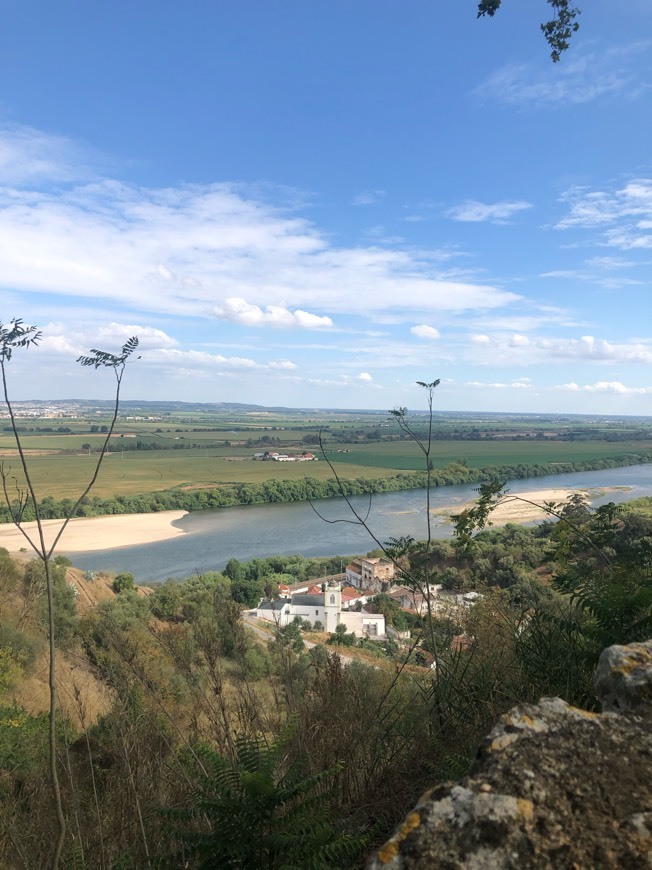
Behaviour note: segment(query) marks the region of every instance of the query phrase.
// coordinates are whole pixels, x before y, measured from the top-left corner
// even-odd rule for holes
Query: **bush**
[[[135,583],[133,574],[127,572],[116,575],[111,587],[115,593],[119,594],[127,591],[131,591],[135,589]]]
[[[354,633],[347,633],[345,624],[339,624],[336,628],[335,634],[331,634],[327,642],[330,645],[348,646],[351,647],[356,645],[357,639]]]

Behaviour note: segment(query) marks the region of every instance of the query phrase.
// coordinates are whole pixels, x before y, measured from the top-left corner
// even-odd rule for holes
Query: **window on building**
[[[335,604],[335,597],[336,596],[332,595],[330,597],[330,604]]]

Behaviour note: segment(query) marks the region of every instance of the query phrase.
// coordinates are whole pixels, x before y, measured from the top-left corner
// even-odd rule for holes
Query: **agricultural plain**
[[[254,411],[225,410],[222,406],[192,411],[176,405],[174,411],[159,406],[141,415],[127,406],[122,411],[92,494],[105,498],[175,489],[211,489],[232,484],[259,484],[267,481],[296,480],[309,476],[321,480],[334,477],[329,461],[343,479],[386,477],[425,469],[424,456],[412,439],[405,439],[389,414],[360,412]],[[430,456],[433,470],[457,463],[476,469],[492,466],[533,466],[609,459],[652,452],[652,422],[645,418],[597,418],[451,414],[436,416]],[[105,441],[110,419],[105,411],[90,404],[64,416],[54,416],[51,402],[46,413],[18,417],[20,439],[29,461],[32,478],[40,498],[75,498],[88,482]],[[0,451],[11,496],[24,486],[13,435],[6,419],[0,435]],[[319,460],[284,462],[254,460],[254,456],[269,450],[298,457],[312,452]],[[408,421],[421,437],[425,436],[426,417],[414,415]]]

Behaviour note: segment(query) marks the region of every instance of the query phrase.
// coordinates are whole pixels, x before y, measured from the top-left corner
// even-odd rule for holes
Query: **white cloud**
[[[69,336],[48,334],[45,332],[39,344],[39,350],[74,357],[88,352],[88,348],[78,344]]]
[[[151,347],[161,348],[178,346],[178,342],[162,330],[152,327],[140,325],[129,325],[112,322],[106,326],[100,326],[97,332],[97,342],[110,341],[121,344],[134,335],[139,338],[139,348],[144,349]]]
[[[176,347],[178,342],[162,330],[140,324],[122,324],[114,322],[84,329],[71,329],[69,325],[59,322],[51,322],[42,327],[42,339],[39,344],[40,350],[46,350],[58,354],[77,356],[88,353],[92,346],[110,352],[118,352],[121,346],[133,335],[139,338],[139,351]]]
[[[143,361],[147,363],[164,363],[176,367],[193,365],[204,368],[208,366],[213,367],[231,369],[253,369],[262,367],[252,359],[238,357],[228,357],[218,354],[211,354],[203,351],[191,350],[184,351],[176,349],[164,348],[158,348],[143,355]]]
[[[329,325],[309,312],[319,310],[322,317],[345,313],[373,317],[409,310],[412,318],[443,311],[458,312],[495,309],[521,298],[515,294],[471,279],[451,279],[441,272],[441,251],[407,249],[389,241],[362,247],[334,247],[315,225],[293,212],[294,203],[279,205],[253,198],[236,184],[186,185],[161,190],[137,187],[107,178],[92,181],[34,189],[0,186],[0,260],[3,264],[0,286],[11,292],[48,294],[59,299],[87,298],[97,304],[120,306],[142,320],[144,312],[202,317],[216,308],[236,316],[225,300],[239,299],[263,313],[240,311],[240,315],[264,323],[283,322],[304,328]],[[55,179],[58,164],[48,172]]]
[[[280,306],[268,305],[264,310],[258,306],[247,303],[243,298],[230,298],[225,300],[223,305],[214,307],[213,312],[219,318],[243,325],[258,327],[269,326],[278,328],[327,329],[333,327],[333,322],[330,317],[317,315],[298,309],[292,311]]]
[[[284,370],[288,371],[297,369],[297,365],[292,362],[288,360],[274,360],[276,361],[271,361],[268,365],[269,368],[275,370]]]
[[[468,222],[483,222],[504,223],[514,214],[532,207],[531,203],[524,201],[503,201],[492,203],[484,203],[473,200],[468,200],[448,210],[447,216],[457,221]]]
[[[438,329],[428,325],[423,324],[419,325],[413,326],[410,331],[419,338],[431,340],[439,339],[441,335]]]
[[[356,376],[356,380],[357,380],[364,382],[368,382],[366,383],[373,381],[373,377],[367,372],[362,372]]]
[[[483,348],[483,362],[504,365],[545,363],[550,364],[566,363],[570,361],[581,361],[597,363],[652,364],[652,341],[635,341],[615,343],[588,335],[575,339],[496,335],[491,337],[487,336],[471,336],[471,343]]]
[[[629,387],[618,381],[607,382],[600,381],[593,384],[587,384],[580,387],[576,382],[560,385],[558,389],[574,392],[603,393],[607,394],[628,395],[643,395],[652,394],[652,386],[642,387]]]
[[[520,379],[507,383],[501,383],[499,382],[489,383],[474,381],[465,383],[465,386],[478,389],[496,389],[500,390],[513,389],[521,390],[524,389],[529,389],[533,386],[525,379]]]
[[[582,52],[578,50],[559,64],[532,65],[525,64],[505,66],[495,72],[474,91],[481,98],[487,98],[510,104],[528,104],[542,107],[560,105],[575,105],[587,103],[600,98],[636,98],[647,88],[637,65],[642,55],[644,62],[650,46],[650,41],[640,41],[626,45],[613,47],[601,52]]]

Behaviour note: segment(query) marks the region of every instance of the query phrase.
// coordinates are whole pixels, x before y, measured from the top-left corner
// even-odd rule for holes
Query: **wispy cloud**
[[[556,225],[556,229],[565,230],[578,228],[602,230],[604,244],[629,251],[652,248],[652,178],[639,178],[630,181],[620,188],[609,190],[591,190],[586,187],[574,187],[565,192],[560,200],[569,206],[568,212]]]
[[[353,198],[351,203],[355,206],[367,206],[377,204],[383,201],[386,197],[386,191],[377,189],[373,190],[359,191]]]
[[[447,216],[454,220],[464,222],[480,222],[507,223],[509,218],[521,211],[531,208],[532,204],[525,201],[501,201],[493,203],[484,203],[473,200],[468,200],[446,211]]]
[[[0,131],[0,184],[21,185],[29,185],[44,181],[61,183],[82,179],[89,179],[95,176],[95,172],[90,166],[101,161],[99,156],[90,149],[64,137],[50,134],[30,127],[14,124],[5,124]]]
[[[553,270],[542,273],[539,277],[576,281],[589,282],[608,289],[614,289],[630,286],[640,286],[644,281],[622,274],[624,270],[631,269],[639,265],[634,261],[618,257],[598,256],[585,259],[582,264],[574,268]]]
[[[507,390],[509,389],[524,390],[532,389],[532,385],[527,378],[522,378],[507,383],[495,382],[491,383],[475,381],[467,382],[464,386],[476,389],[488,389]]]
[[[615,46],[604,51],[576,52],[562,64],[535,66],[531,64],[507,65],[496,71],[474,91],[476,96],[506,103],[545,107],[583,104],[602,98],[636,98],[649,87],[649,51],[651,41],[640,41],[624,46]]]

